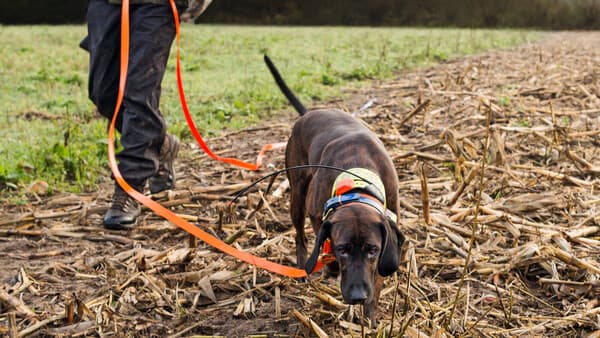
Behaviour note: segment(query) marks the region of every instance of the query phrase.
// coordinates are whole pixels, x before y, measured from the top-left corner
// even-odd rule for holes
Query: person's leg
[[[144,182],[158,171],[160,148],[165,138],[166,126],[164,119],[159,109],[161,85],[175,32],[170,7],[165,5],[145,4],[143,5],[132,5],[131,10],[130,46],[129,65],[125,93],[122,110],[123,118],[121,132],[121,142],[123,149],[117,156],[123,176],[135,182]]]
[[[159,109],[159,101],[162,81],[175,31],[169,5],[135,5],[131,6],[130,55],[127,83],[123,102],[116,125],[121,134],[120,139],[123,149],[117,156],[121,173],[130,185],[142,192],[148,178],[156,174],[161,160],[170,160],[170,169],[178,147],[172,152],[173,142],[165,142],[166,125]],[[90,53],[90,98],[96,105],[100,113],[108,119],[112,118],[116,101],[119,77],[120,5],[109,5],[105,0],[90,0],[88,10],[88,45]],[[139,205],[116,185],[112,203],[104,219],[105,226],[112,228],[121,228],[133,226],[139,213]],[[166,145],[172,151],[163,151]]]
[[[159,108],[161,85],[169,55],[170,49],[175,33],[175,29],[170,7],[166,5],[143,4],[145,5],[132,5],[130,12],[130,56],[125,94],[116,127],[121,134],[120,139],[123,149],[117,156],[121,173],[128,182],[138,189],[150,177],[155,174],[158,168],[158,158],[166,133],[166,125]],[[120,15],[120,5],[108,4],[106,0],[90,0],[87,14],[90,57],[90,68],[89,91],[90,98],[95,104],[100,114],[112,120],[117,96],[119,77]]]
[[[96,106],[98,112],[110,121],[113,115],[117,98],[119,78],[120,36],[120,29],[121,13],[120,6],[110,4],[105,0],[89,0],[87,14],[88,36],[82,42],[82,47],[90,53],[89,74],[89,97]],[[110,207],[104,217],[104,225],[109,228],[121,228],[125,226],[134,224],[140,213],[139,203],[125,193],[116,182]],[[122,109],[116,122],[116,129],[122,132],[123,111]],[[135,188],[139,190],[143,189],[143,182],[134,182],[126,177],[124,178]]]
[[[120,29],[120,21],[121,17],[119,5],[108,4],[107,0],[88,0],[87,18],[88,36],[82,41],[83,47],[90,53],[89,68],[89,79],[88,87],[90,100],[94,103],[99,113],[105,117],[110,121],[113,115],[117,97],[119,77]],[[121,131],[121,117],[116,124],[117,130]]]
[[[128,81],[124,103],[124,109],[127,113],[123,122],[123,136],[128,144],[123,143],[124,149],[119,155],[119,163],[127,163],[130,170],[126,177],[142,179],[150,179],[150,189],[153,193],[174,187],[174,178],[172,168],[172,164],[179,147],[178,140],[170,135],[166,137],[166,125],[159,108],[162,80],[165,72],[170,50],[175,34],[175,27],[170,6],[150,4],[146,5],[134,5],[131,9],[131,42]],[[152,161],[141,161],[141,156]]]

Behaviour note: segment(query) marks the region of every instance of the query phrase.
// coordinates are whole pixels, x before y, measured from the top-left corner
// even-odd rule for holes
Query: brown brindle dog
[[[311,168],[287,171],[291,193],[291,219],[296,229],[296,241],[297,264],[309,274],[314,270],[323,244],[328,240],[337,261],[327,266],[329,274],[336,275],[341,271],[341,288],[344,301],[349,304],[364,304],[366,317],[375,325],[379,294],[382,286],[382,278],[396,272],[400,263],[401,249],[404,239],[397,226],[395,216],[399,210],[398,193],[398,180],[395,168],[381,141],[367,127],[347,113],[336,109],[307,111],[287,86],[269,58],[265,54],[265,61],[281,90],[301,116],[294,126],[287,145],[285,161],[287,167],[307,165],[318,165],[334,167],[351,171],[344,174],[340,171],[324,168]],[[307,214],[317,237],[311,256],[307,259],[307,249],[304,225]]]

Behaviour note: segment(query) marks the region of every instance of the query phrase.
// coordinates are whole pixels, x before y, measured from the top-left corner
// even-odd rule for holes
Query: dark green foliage
[[[87,1],[81,0],[19,0],[15,1],[11,0],[0,1],[0,24],[52,24],[81,23],[85,21],[85,16],[87,5]]]
[[[551,29],[600,29],[600,0],[458,0],[454,1],[442,0],[372,0],[368,1],[330,0],[326,1],[308,0],[217,0],[198,21],[205,22],[220,23],[286,25],[351,25],[384,26],[445,26],[468,27],[529,27]],[[85,20],[86,1],[78,0],[41,0],[0,1],[0,23],[12,24],[69,23],[81,22]]]
[[[381,0],[359,1],[337,0],[322,1],[310,0],[220,0],[214,2],[205,14],[199,21],[204,22],[262,24],[311,25],[357,25],[380,26],[442,26],[471,27],[529,27],[549,29],[589,29],[600,28],[600,0],[470,0]]]

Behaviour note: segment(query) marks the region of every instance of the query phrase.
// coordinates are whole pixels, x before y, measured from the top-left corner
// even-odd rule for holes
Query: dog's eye
[[[342,258],[347,257],[350,255],[351,250],[351,246],[349,245],[342,245],[336,247],[336,252],[337,256]]]
[[[379,252],[379,248],[375,246],[370,246],[368,247],[367,248],[367,254],[369,258],[373,258],[377,256]]]

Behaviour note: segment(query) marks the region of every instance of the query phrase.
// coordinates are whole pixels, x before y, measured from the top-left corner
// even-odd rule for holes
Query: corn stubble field
[[[344,108],[369,124],[384,142],[399,172],[401,204],[400,227],[410,242],[404,263],[396,275],[386,280],[379,308],[379,327],[372,329],[357,324],[362,308],[342,303],[337,282],[317,274],[304,283],[261,271],[215,251],[149,212],[144,213],[139,227],[130,233],[106,231],[100,225],[112,187],[107,182],[91,193],[39,196],[26,205],[4,205],[0,225],[1,275],[0,335],[36,336],[216,336],[385,337],[499,337],[532,336],[600,337],[600,181],[600,33],[551,33],[534,43],[453,60],[425,69],[401,73],[393,80],[377,82],[366,88],[345,92],[343,97],[318,106]],[[269,192],[265,183],[235,203],[232,209],[225,207],[236,191],[276,168],[283,168],[283,152],[270,153],[267,168],[255,173],[235,169],[209,159],[192,143],[188,143],[177,166],[179,189],[155,196],[161,203],[206,230],[244,250],[289,265],[295,264],[294,231],[289,220],[289,195],[281,174]],[[291,112],[258,125],[211,139],[209,143],[218,154],[251,159],[265,142],[285,142],[296,116]]]

